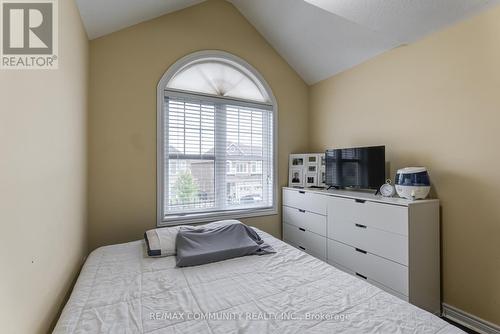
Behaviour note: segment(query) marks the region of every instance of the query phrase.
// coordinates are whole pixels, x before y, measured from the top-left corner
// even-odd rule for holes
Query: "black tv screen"
[[[350,148],[342,149],[332,149],[326,151],[326,184],[330,186],[341,188],[378,189],[381,185],[385,183],[385,146],[375,146],[371,147]]]

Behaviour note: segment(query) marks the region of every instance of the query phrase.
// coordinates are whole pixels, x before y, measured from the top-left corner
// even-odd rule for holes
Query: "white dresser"
[[[351,191],[283,188],[283,239],[288,243],[330,264],[369,282],[407,301],[435,314],[440,314],[441,309],[440,296],[440,253],[439,200],[423,200],[413,201],[397,198],[386,198],[368,193]]]

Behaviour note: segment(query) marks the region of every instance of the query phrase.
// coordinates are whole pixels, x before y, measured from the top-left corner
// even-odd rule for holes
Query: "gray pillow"
[[[194,226],[190,225],[167,227],[163,227],[149,230],[144,233],[144,237],[147,248],[147,252],[148,256],[155,257],[171,256],[176,254],[176,243],[175,245],[177,234],[181,227],[187,229],[192,229],[214,227],[224,225],[228,225],[238,223],[242,223],[236,220],[222,220],[203,225]]]
[[[178,267],[193,266],[249,255],[259,255],[275,253],[274,249],[262,240],[255,230],[241,223],[229,225],[195,229],[185,229],[181,227],[177,235],[176,243],[177,259],[176,263]]]

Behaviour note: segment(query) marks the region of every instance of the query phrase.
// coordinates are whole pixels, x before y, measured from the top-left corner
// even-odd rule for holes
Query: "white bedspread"
[[[175,257],[147,258],[143,240],[99,248],[88,257],[69,300],[55,329],[55,333],[328,333],[464,333],[437,317],[397,298],[359,279],[345,273],[290,246],[262,231],[258,231],[262,238],[274,247],[277,253],[270,255],[244,257],[196,267],[175,268]]]

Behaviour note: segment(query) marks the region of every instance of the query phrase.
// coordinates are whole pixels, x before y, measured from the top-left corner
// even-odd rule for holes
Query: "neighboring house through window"
[[[217,51],[204,51],[187,56],[180,60],[169,69],[158,85],[158,225],[164,225],[207,220],[272,214],[276,214],[276,102],[269,87],[257,71],[244,61],[228,53]]]

